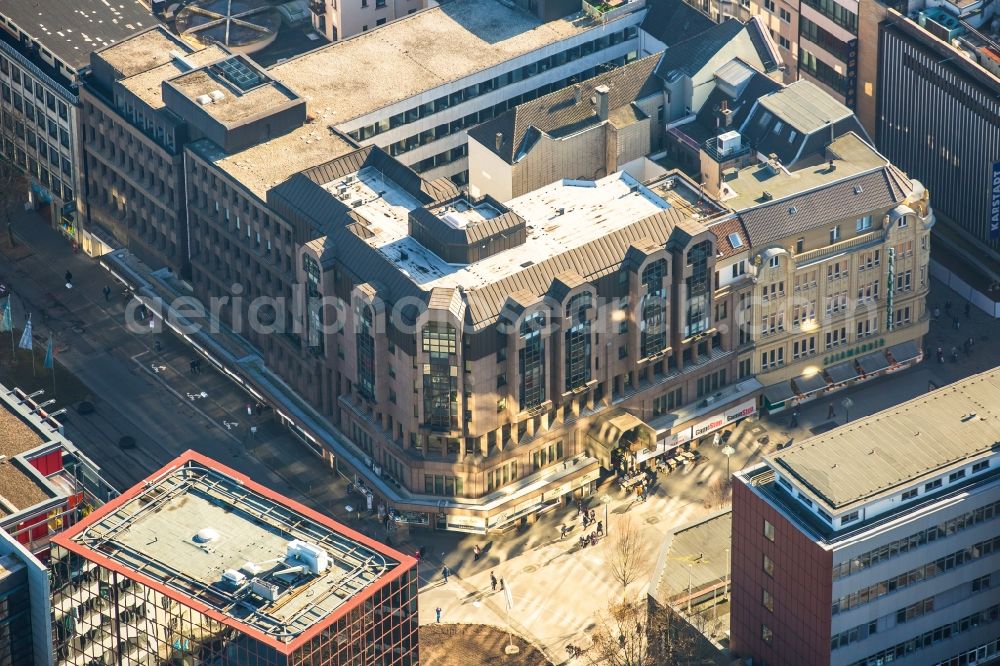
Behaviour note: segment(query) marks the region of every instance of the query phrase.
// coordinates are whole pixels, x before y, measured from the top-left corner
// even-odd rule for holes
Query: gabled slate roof
[[[709,61],[716,54],[744,30],[744,25],[737,20],[731,18],[720,24],[713,25],[711,28],[677,43],[666,50],[656,72],[659,77],[666,79],[671,72],[679,71],[688,76],[692,76],[702,69]]]
[[[794,234],[825,226],[833,222],[860,217],[878,209],[891,209],[906,197],[894,174],[890,175],[889,169],[883,167],[858,174],[819,188],[740,211],[739,215],[748,232],[753,246],[763,246]]]
[[[664,44],[669,48],[676,44],[701,33],[713,27],[716,23],[709,17],[682,0],[647,0],[648,12],[641,25],[643,31]]]
[[[596,87],[604,85],[609,88],[608,111],[614,122],[616,109],[630,105],[635,101],[649,96],[660,90],[660,84],[652,75],[661,54],[654,54],[574,85],[522,104],[468,131],[469,136],[511,164],[515,162],[520,151],[528,148],[541,131],[556,136],[600,123],[592,98]],[[498,149],[496,140],[497,133],[503,135]]]

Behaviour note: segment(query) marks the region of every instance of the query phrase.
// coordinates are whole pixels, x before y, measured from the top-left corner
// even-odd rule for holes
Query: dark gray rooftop
[[[669,48],[675,44],[712,28],[716,24],[709,17],[682,0],[647,0],[648,12],[641,26],[642,30],[664,44]]]
[[[140,0],[117,0],[110,2],[103,0],[4,0],[0,5],[0,12],[71,68],[79,69],[88,65],[91,52],[117,42],[158,23],[156,19]]]
[[[693,75],[706,65],[710,59],[714,56],[740,33],[744,30],[745,26],[737,20],[730,18],[725,21],[675,44],[666,50],[656,71],[659,76],[666,78],[671,72],[679,71],[689,76]]]

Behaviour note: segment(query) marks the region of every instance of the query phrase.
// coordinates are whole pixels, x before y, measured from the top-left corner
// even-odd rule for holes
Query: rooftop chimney
[[[608,102],[609,88],[605,85],[595,87],[596,108],[597,114],[600,120],[608,120]]]
[[[495,142],[496,150],[500,152],[503,141],[503,133],[497,132],[495,136]]]

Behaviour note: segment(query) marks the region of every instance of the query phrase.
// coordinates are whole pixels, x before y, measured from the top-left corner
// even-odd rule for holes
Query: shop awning
[[[763,395],[767,402],[773,405],[779,404],[795,396],[794,392],[789,381],[784,381],[765,388]]]
[[[854,361],[852,360],[828,367],[825,371],[834,384],[840,384],[857,378],[860,374],[856,369]]]
[[[856,359],[858,364],[866,375],[870,375],[890,367],[883,351],[879,351]]]
[[[891,347],[886,351],[895,363],[900,364],[916,359],[919,355],[919,351],[914,341],[907,341]]]
[[[821,373],[818,372],[811,375],[800,375],[793,380],[799,394],[805,395],[827,388],[827,382]]]

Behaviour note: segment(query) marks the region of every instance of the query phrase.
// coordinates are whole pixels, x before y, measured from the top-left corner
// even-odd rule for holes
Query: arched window
[[[525,317],[521,325],[519,333],[523,345],[519,351],[519,367],[520,383],[519,400],[521,409],[528,409],[538,406],[546,400],[545,383],[545,345],[542,335],[542,331],[546,323],[545,314],[537,311]]]
[[[584,385],[591,380],[591,324],[588,311],[592,303],[592,296],[590,292],[583,292],[574,296],[568,303],[565,314],[566,328],[564,336],[565,350],[565,390],[572,390]]]
[[[372,332],[373,324],[373,313],[371,307],[366,304],[361,308],[356,336],[357,350],[357,374],[358,390],[361,395],[371,400],[375,400],[375,361],[374,340]]]
[[[661,259],[653,262],[644,269],[641,276],[642,283],[645,288],[641,303],[640,337],[641,357],[649,357],[661,351],[667,346],[666,341],[667,336],[666,323],[666,294],[664,284],[664,280],[666,269],[666,261]]]

